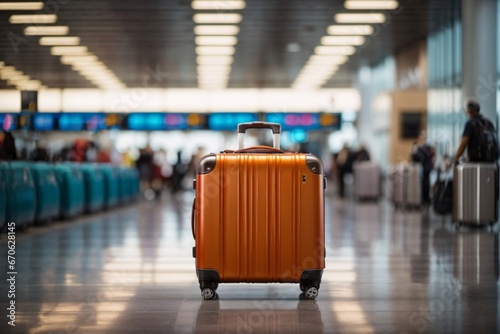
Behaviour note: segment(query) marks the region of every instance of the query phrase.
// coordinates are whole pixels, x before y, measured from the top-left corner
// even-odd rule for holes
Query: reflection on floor
[[[0,332],[33,333],[94,333],[159,332],[279,333],[319,332],[342,333],[494,333],[500,332],[497,282],[499,274],[498,243],[498,229],[463,229],[457,232],[446,219],[420,212],[395,212],[388,203],[357,203],[328,198],[326,212],[327,267],[317,301],[299,300],[299,287],[292,284],[273,284],[263,285],[229,284],[218,287],[219,300],[202,302],[191,255],[193,243],[190,227],[192,193],[188,192],[177,198],[166,197],[160,202],[147,202],[106,213],[88,216],[71,223],[57,223],[17,235],[16,328],[7,325],[6,245],[5,234],[0,243],[1,283]]]

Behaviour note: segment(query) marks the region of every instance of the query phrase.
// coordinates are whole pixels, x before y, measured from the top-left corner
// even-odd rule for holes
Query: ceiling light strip
[[[23,10],[42,10],[44,6],[44,2],[4,2],[0,3],[0,10],[10,11]]]
[[[346,9],[355,10],[393,10],[398,9],[399,5],[398,1],[392,0],[373,0],[369,1],[359,0],[347,0],[344,5]]]
[[[194,10],[201,11],[196,13],[193,17],[193,21],[197,24],[194,29],[197,59],[197,79],[199,88],[216,89],[223,89],[227,87],[230,78],[231,68],[235,51],[235,46],[238,41],[237,35],[241,29],[236,25],[241,22],[243,18],[241,14],[233,11],[243,10],[246,6],[245,1],[241,0],[211,1],[213,0],[194,0],[191,5]],[[205,13],[206,10],[218,11],[218,13]]]
[[[57,22],[57,15],[51,14],[35,14],[31,15],[11,15],[9,19],[9,23],[12,24],[35,24],[33,25],[40,24],[53,24]]]
[[[294,88],[318,88],[322,86],[338,71],[338,67],[345,63],[348,59],[347,57],[356,53],[356,46],[363,46],[366,42],[366,36],[370,36],[374,33],[374,29],[371,24],[380,24],[385,22],[386,18],[385,14],[377,12],[366,13],[352,12],[347,13],[339,13],[334,16],[334,19],[337,24],[332,25],[327,28],[327,35],[321,38],[321,44],[315,47],[314,52],[299,73],[292,86]],[[345,5],[346,9],[359,10],[390,10],[398,8],[399,5],[398,1],[392,0],[346,0]]]
[[[41,80],[33,80],[27,75],[21,71],[12,66],[5,66],[5,62],[0,62],[0,79],[5,80],[9,86],[15,86],[19,90],[37,90],[43,87]]]
[[[61,64],[70,65],[74,71],[78,72],[83,77],[98,87],[103,89],[114,88],[124,88],[127,86],[118,79],[116,75],[100,61],[97,56],[89,52],[88,47],[80,45],[80,38],[75,36],[63,36],[69,34],[69,28],[66,26],[31,26],[24,29],[25,35],[41,35],[39,42],[40,45],[52,46],[49,52],[55,56],[60,56]]]

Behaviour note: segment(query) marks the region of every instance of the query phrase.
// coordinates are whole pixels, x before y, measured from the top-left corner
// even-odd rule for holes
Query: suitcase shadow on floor
[[[287,300],[236,300],[226,301],[213,300],[202,302],[198,311],[196,321],[196,332],[243,333],[289,333],[307,331],[314,333],[324,332],[324,327],[321,312],[316,301],[308,300],[300,300],[294,303]]]

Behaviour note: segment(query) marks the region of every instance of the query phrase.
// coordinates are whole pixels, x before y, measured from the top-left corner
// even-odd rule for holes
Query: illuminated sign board
[[[265,122],[272,122],[281,124],[282,131],[305,130],[303,131],[324,130],[339,130],[341,125],[341,114],[335,113],[336,114],[324,113],[267,113],[265,116]]]
[[[238,124],[241,123],[252,122],[260,120],[259,114],[255,113],[212,113],[208,115],[208,129],[216,131],[232,131],[236,132]]]
[[[175,113],[136,113],[127,115],[127,130],[149,131],[172,130],[202,129],[205,125],[205,116],[201,114]]]
[[[97,131],[107,129],[106,120],[106,114],[98,113],[37,113],[33,115],[33,129],[36,131],[51,131],[55,130],[64,131]]]
[[[0,130],[7,131],[11,131],[16,129],[17,125],[17,115],[13,114],[9,114],[8,113],[4,114],[0,114],[0,125],[1,129]]]

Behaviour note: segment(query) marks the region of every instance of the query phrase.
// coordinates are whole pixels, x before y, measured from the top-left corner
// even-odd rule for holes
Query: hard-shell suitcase
[[[140,194],[140,180],[138,171],[134,168],[130,168],[131,187],[132,199],[133,200],[137,200]]]
[[[85,190],[82,172],[78,167],[78,165],[72,164],[59,164],[54,166],[54,169],[59,187],[60,191],[60,214],[61,218],[67,218],[74,217],[83,213],[85,202]]]
[[[460,224],[471,224],[475,225],[492,224],[497,221],[498,215],[496,187],[497,179],[497,168],[496,164],[488,163],[465,163],[456,166],[454,172],[454,183],[453,188],[454,192],[453,201],[453,220]]]
[[[5,176],[4,176],[2,171],[0,171],[0,232],[2,231],[4,227],[6,222],[5,218],[6,218],[7,203],[6,202],[6,189],[7,185]]]
[[[17,228],[22,229],[34,223],[36,202],[36,192],[32,174],[29,167],[23,163],[11,162],[5,172],[10,174],[11,181],[9,189],[7,191],[7,209],[6,222],[15,222]]]
[[[204,299],[213,299],[218,283],[233,283],[242,282],[255,283],[278,282],[300,283],[300,287],[307,298],[313,299],[317,296],[325,263],[324,234],[324,192],[325,184],[322,162],[315,156],[308,154],[285,153],[279,149],[280,124],[256,122],[238,125],[239,151],[217,154],[210,154],[203,157],[198,165],[195,183],[196,197],[193,206],[193,234],[196,240],[193,255],[196,259],[196,271]],[[242,149],[244,132],[250,128],[270,128],[274,135],[274,148],[259,146]]]
[[[120,183],[119,176],[119,171],[111,165],[101,165],[100,168],[102,172],[104,183],[104,192],[105,190],[104,199],[104,208],[110,208],[117,205],[119,202],[119,181]]]
[[[367,161],[365,162],[359,162],[355,163],[353,167],[354,181],[354,194],[357,199],[378,199],[380,196],[380,181],[381,173],[379,165],[373,162]]]
[[[10,188],[10,177],[7,173],[8,164],[0,162],[0,233],[6,225],[7,221],[6,221],[8,206],[7,192]]]
[[[421,186],[422,168],[420,164],[413,164],[403,163],[395,166],[391,174],[392,186],[392,197],[393,203],[397,206],[403,206],[409,208],[421,206]]]
[[[440,215],[444,215],[451,214],[453,210],[453,179],[448,177],[441,178],[441,170],[438,173],[438,178],[434,186],[432,199],[433,203],[434,212]]]
[[[33,177],[36,191],[36,210],[35,221],[37,223],[57,218],[59,216],[60,208],[60,198],[59,187],[52,166],[45,163],[27,163],[27,165],[30,169]]]
[[[85,188],[85,212],[95,212],[101,210],[104,206],[104,180],[102,172],[98,165],[94,164],[81,164],[80,168],[82,172]]]

